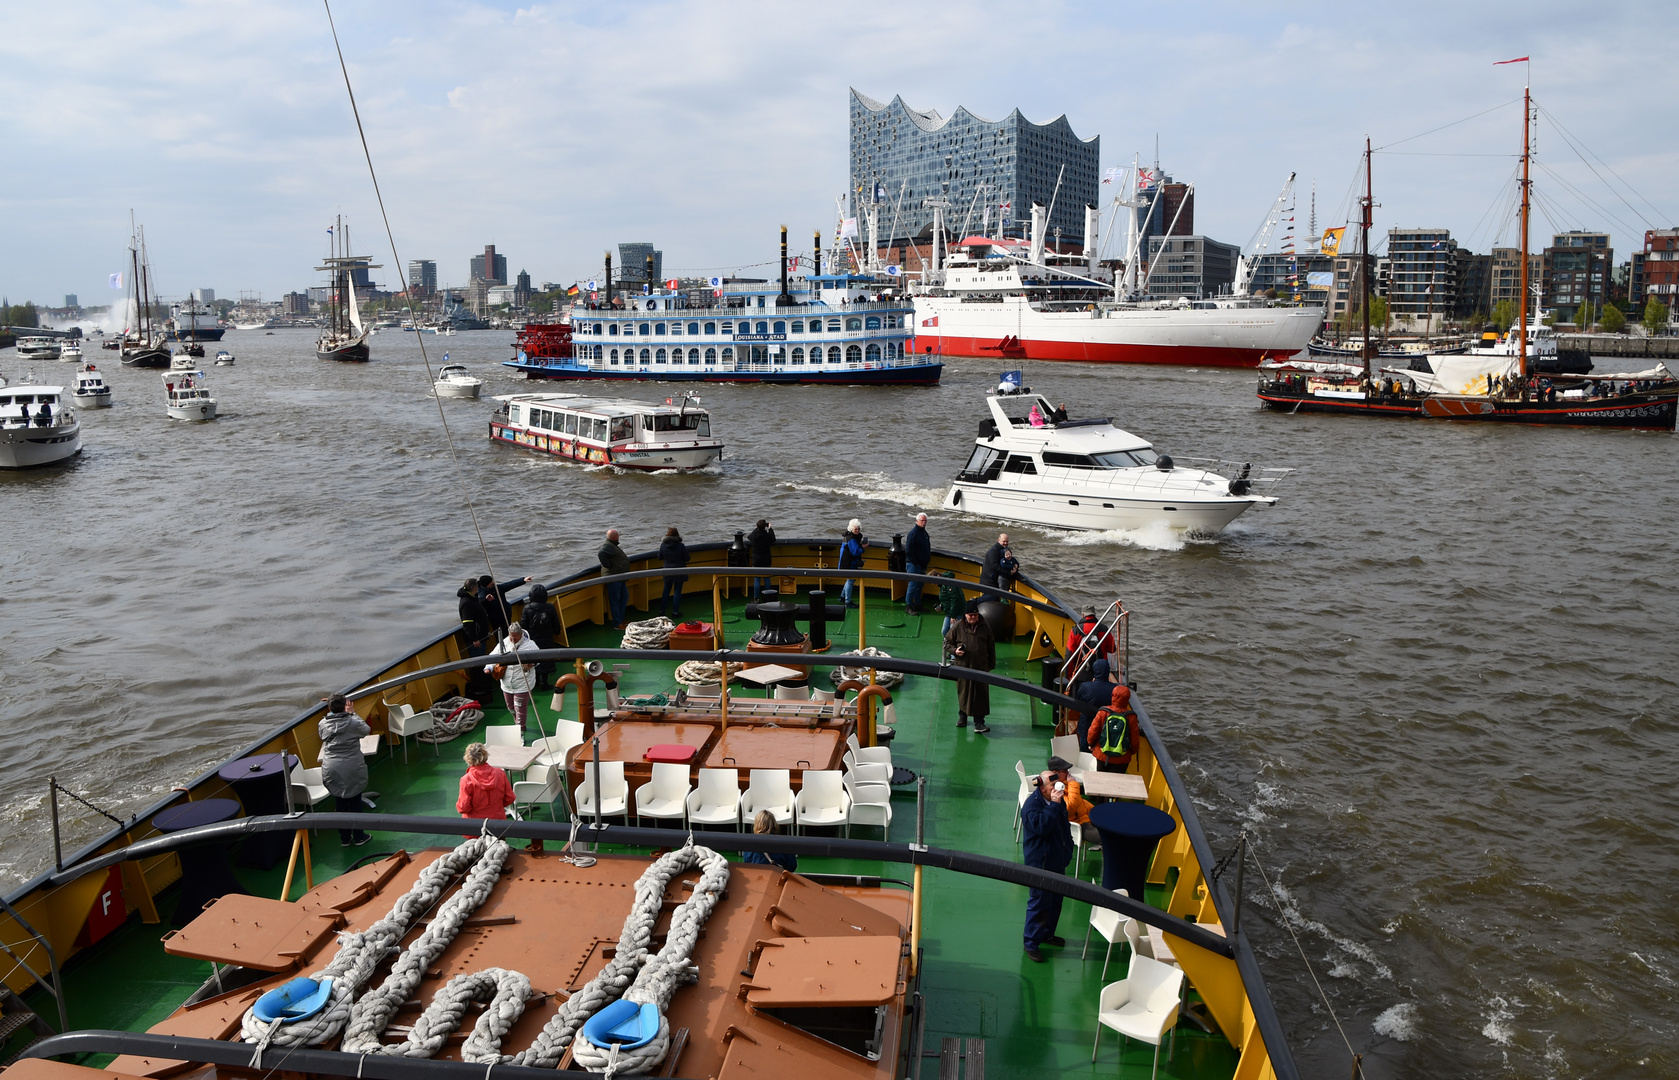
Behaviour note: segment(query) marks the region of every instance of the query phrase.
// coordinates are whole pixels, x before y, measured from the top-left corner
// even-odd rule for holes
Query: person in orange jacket
[[[466,748],[464,759],[469,767],[460,782],[457,810],[463,817],[502,820],[506,815],[506,808],[514,802],[512,787],[503,771],[488,764],[488,753],[484,743],[474,742]]]
[[[1080,826],[1082,840],[1086,846],[1094,850],[1100,850],[1100,835],[1088,819],[1092,805],[1082,794],[1082,785],[1071,776],[1072,764],[1058,755],[1052,755],[1047,762],[1048,771],[1055,773],[1058,780],[1065,784],[1065,800],[1070,823]]]
[[[1113,688],[1109,707],[1098,711],[1087,731],[1087,741],[1091,752],[1097,759],[1099,772],[1126,772],[1139,744],[1138,720],[1130,705],[1130,689],[1123,685],[1118,685]]]

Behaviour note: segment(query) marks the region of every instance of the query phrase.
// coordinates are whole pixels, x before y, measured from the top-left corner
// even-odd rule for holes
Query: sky
[[[441,284],[462,284],[486,242],[539,283],[598,278],[603,251],[625,241],[654,241],[668,273],[740,270],[773,260],[782,223],[799,251],[817,227],[829,235],[848,172],[848,90],[950,115],[958,105],[993,120],[1015,108],[1040,124],[1064,113],[1079,136],[1100,135],[1103,168],[1151,160],[1196,188],[1196,231],[1233,244],[1251,241],[1291,170],[1299,175],[1294,226],[1304,242],[1314,181],[1319,230],[1349,217],[1365,136],[1374,142],[1375,228],[1442,226],[1473,251],[1511,243],[1524,65],[1493,62],[1528,54],[1537,105],[1534,237],[1573,227],[1610,231],[1618,262],[1641,243],[1644,228],[1679,225],[1679,152],[1665,118],[1679,91],[1670,8],[1660,4],[1461,3],[961,4],[508,4],[407,0],[340,0],[333,12],[400,260],[435,259]],[[329,224],[342,213],[357,248],[384,265],[374,280],[400,283],[322,6],[302,0],[195,0],[114,4],[61,0],[51,4],[8,3],[0,17],[0,294],[14,302],[109,301],[108,275],[124,268],[131,213],[145,228],[157,288],[167,298],[210,287],[223,299],[252,291],[267,299],[320,282]]]

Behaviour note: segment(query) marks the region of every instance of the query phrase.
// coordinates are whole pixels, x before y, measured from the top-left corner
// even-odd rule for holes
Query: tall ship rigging
[[[366,256],[352,256],[346,228],[340,215],[333,228],[328,229],[330,240],[329,255],[317,270],[329,274],[328,322],[317,343],[316,352],[319,359],[346,362],[365,362],[369,360],[368,332],[362,321],[355,292],[357,272],[377,268],[381,264],[372,264]]]
[[[171,359],[163,329],[154,322],[152,305],[156,298],[153,291],[149,263],[146,252],[143,229],[131,222],[130,267],[127,303],[134,314],[134,322],[122,334],[120,346],[120,363],[125,366],[141,368],[169,368]]]

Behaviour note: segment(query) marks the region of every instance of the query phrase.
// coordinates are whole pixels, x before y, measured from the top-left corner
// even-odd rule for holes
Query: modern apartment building
[[[437,269],[435,261],[427,260],[410,260],[407,269],[407,282],[411,295],[430,296],[437,291]]]
[[[1609,233],[1572,230],[1566,233],[1552,235],[1552,244],[1544,250],[1544,285],[1543,302],[1546,307],[1570,313],[1586,301],[1600,308],[1606,297],[1613,257]]]
[[[1389,230],[1383,294],[1387,297],[1389,316],[1403,326],[1436,330],[1445,320],[1457,315],[1459,307],[1459,270],[1458,245],[1446,228],[1393,228]]]
[[[884,104],[850,90],[850,191],[854,201],[877,200],[884,204],[879,215],[882,243],[918,239],[930,230],[934,211],[923,202],[933,198],[949,201],[946,217],[953,232],[967,222],[967,229],[1020,236],[1029,223],[1031,203],[1053,206],[1047,229],[1052,239],[1059,228],[1062,242],[1083,241],[1085,206],[1099,202],[1099,137],[1079,139],[1064,115],[1041,125],[1026,120],[1017,108],[1001,121],[986,120],[959,106],[948,120],[935,111],[910,109],[899,96]]]
[[[1158,299],[1175,299],[1181,297],[1196,299],[1211,298],[1227,291],[1233,281],[1240,250],[1237,246],[1222,243],[1201,235],[1183,236],[1151,236],[1147,249],[1147,294]]]
[[[1651,296],[1673,308],[1679,300],[1679,228],[1647,230],[1642,251],[1631,254],[1629,298],[1635,305],[1644,305]]]

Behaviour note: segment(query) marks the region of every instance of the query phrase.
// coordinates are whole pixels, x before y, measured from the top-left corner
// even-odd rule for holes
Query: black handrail
[[[477,828],[497,837],[563,842],[572,839],[634,847],[667,847],[685,834],[673,830],[579,823],[574,833],[571,823],[450,818],[420,815],[320,812],[241,818],[174,832],[140,841],[53,874],[48,883],[60,885],[124,861],[147,858],[197,844],[228,843],[251,834],[339,828],[457,836]],[[726,832],[693,833],[697,842],[719,850],[781,852],[814,857],[888,862],[927,866],[1057,893],[1064,897],[1110,908],[1226,957],[1234,957],[1235,941],[1137,900],[1068,875],[978,854],[940,848],[917,849],[911,844],[844,838]]]

